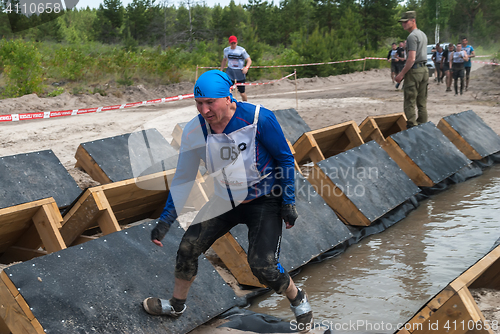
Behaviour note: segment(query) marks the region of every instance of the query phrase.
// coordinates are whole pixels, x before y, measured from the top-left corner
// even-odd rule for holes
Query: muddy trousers
[[[428,122],[427,105],[427,91],[429,75],[426,65],[418,68],[411,69],[405,74],[404,81],[404,110],[407,120],[407,126],[409,127]]]
[[[455,94],[458,94],[458,79],[460,79],[460,94],[463,94],[464,80],[465,69],[463,63],[461,64],[454,63],[452,69],[453,73],[454,85]]]
[[[279,256],[282,231],[282,223],[281,212],[282,198],[274,195],[266,195],[244,204],[239,205],[227,212],[217,215],[217,210],[225,205],[220,198],[212,199],[201,209],[193,224],[187,229],[180,243],[177,255],[175,271],[175,277],[181,279],[189,281],[197,274],[198,264],[198,257],[203,253],[220,237],[228,232],[239,223],[245,224],[248,228],[248,262],[254,275],[258,278],[261,283],[273,289],[278,293],[283,293],[288,287],[290,278],[279,262]],[[215,217],[207,220],[198,217]]]

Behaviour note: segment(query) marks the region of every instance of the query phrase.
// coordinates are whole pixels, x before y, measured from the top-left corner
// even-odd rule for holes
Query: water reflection
[[[399,223],[380,234],[372,236],[351,247],[339,257],[305,267],[294,279],[298,285],[305,288],[310,297],[316,320],[339,325],[351,323],[378,324],[385,323],[384,327],[376,331],[394,333],[396,324],[405,322],[433,296],[490,250],[493,244],[500,236],[500,219],[498,215],[500,207],[500,165],[495,165],[486,170],[481,176],[456,185],[421,202],[420,206]],[[269,294],[253,299],[250,309],[256,312],[266,313],[288,320],[293,320],[285,297],[275,294]]]

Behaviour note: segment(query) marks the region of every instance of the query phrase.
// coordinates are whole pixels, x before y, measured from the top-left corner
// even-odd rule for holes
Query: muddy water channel
[[[496,164],[485,169],[483,175],[455,185],[420,202],[420,206],[401,221],[383,232],[366,238],[359,243],[351,246],[341,255],[319,263],[307,265],[294,279],[297,284],[305,289],[309,295],[317,322],[327,323],[330,329],[384,333],[393,333],[397,325],[405,322],[433,296],[489,251],[500,235],[500,165]],[[281,296],[274,293],[255,298],[249,307],[252,311],[270,314],[286,320],[293,320],[287,301]]]

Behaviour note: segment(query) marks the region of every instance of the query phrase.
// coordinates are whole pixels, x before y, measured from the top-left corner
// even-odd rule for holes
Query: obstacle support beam
[[[343,123],[307,132],[302,135],[293,145],[295,152],[295,158],[299,166],[309,162],[318,162],[335,155],[346,151],[354,147],[356,147],[364,143],[359,133],[358,125],[353,121]]]
[[[3,253],[1,259],[2,263],[8,263],[16,261],[24,261],[39,256],[55,252],[67,248],[59,229],[63,220],[56,203],[53,197],[49,198],[18,205],[11,207],[0,209],[0,253]],[[43,246],[43,250],[39,249]]]
[[[471,294],[470,289],[479,288],[487,288],[500,289],[500,246],[498,246],[482,258],[454,280],[448,286],[435,296],[416,314],[404,325],[405,331],[400,330],[396,334],[404,334],[409,333],[413,334],[432,333],[468,333],[470,329],[472,333],[484,333],[493,334],[493,331],[485,325],[487,323],[485,318]]]

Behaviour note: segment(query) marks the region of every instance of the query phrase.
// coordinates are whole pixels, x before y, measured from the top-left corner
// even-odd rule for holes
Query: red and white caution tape
[[[260,83],[237,83],[230,88],[234,90],[235,86],[256,86],[261,85],[270,84],[281,81],[295,74],[296,73],[294,70],[294,72],[282,78],[272,81]]]
[[[5,115],[0,115],[0,122],[17,121],[35,119],[45,119],[66,116],[72,116],[96,112],[96,113],[105,111],[135,107],[141,105],[145,105],[176,101],[188,98],[193,98],[194,94],[189,94],[181,95],[170,97],[157,99],[139,102],[134,102],[125,104],[93,108],[59,111],[41,112],[29,113],[25,113]]]
[[[328,62],[312,63],[303,64],[287,65],[278,65],[256,66],[252,66],[252,68],[273,68],[292,67],[302,67],[307,66],[326,65],[333,64],[350,62],[354,62],[368,60],[386,60],[386,58],[365,57],[365,58],[337,61]],[[197,68],[202,69],[216,69],[221,67],[202,67],[200,66]]]
[[[91,113],[97,113],[105,111],[129,108],[144,105],[148,105],[169,102],[177,101],[185,99],[194,98],[194,94],[192,92],[191,94],[187,94],[163,98],[138,102],[134,102],[125,104],[101,107],[70,110],[42,112],[26,113],[12,114],[0,115],[0,123],[26,120],[41,119],[46,119],[67,116],[73,116]],[[286,79],[295,73],[295,72],[280,79],[264,83],[245,83],[244,85],[261,85],[268,84]],[[242,85],[244,84],[237,84]]]
[[[499,63],[487,62],[480,61],[476,61],[472,60],[472,62],[477,63],[492,65],[496,65],[496,66],[500,65]]]
[[[364,58],[354,59],[350,60],[334,61],[330,62],[310,63],[304,64],[286,65],[282,65],[252,66],[252,68],[272,68],[293,67],[301,67],[310,66],[325,65],[341,63],[352,62],[362,61],[369,60],[387,60],[387,58],[373,57],[366,57]],[[487,64],[494,65],[499,65],[498,63],[484,62],[476,61],[472,61],[474,62]],[[197,68],[202,69],[216,69],[221,67],[202,67],[200,66]],[[490,56],[475,56],[478,57],[492,57]]]

